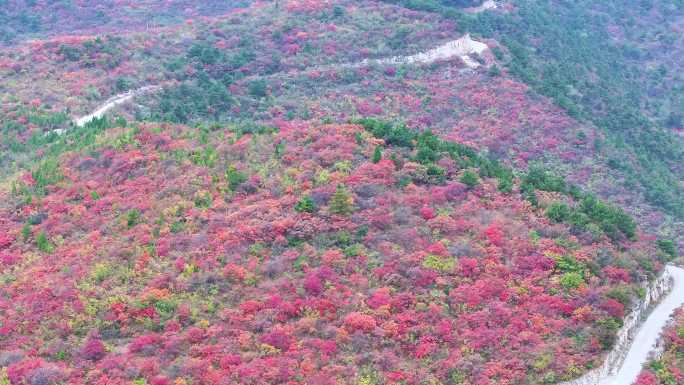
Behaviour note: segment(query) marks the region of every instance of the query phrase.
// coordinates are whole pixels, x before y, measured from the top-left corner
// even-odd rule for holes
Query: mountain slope
[[[672,222],[662,227],[663,235],[680,237],[680,246],[684,205],[682,186],[684,172],[681,168],[684,144],[681,128],[682,92],[681,68],[684,64],[681,53],[684,5],[678,0],[649,1],[637,3],[619,0],[598,3],[589,1],[568,2],[558,1],[502,1],[500,9],[473,15],[464,14],[445,1],[432,0],[414,1],[388,0],[411,8],[434,11],[457,23],[460,29],[498,40],[504,48],[498,56],[513,76],[529,85],[537,92],[550,98],[571,116],[581,121],[595,125],[605,137],[594,144],[603,152],[601,162],[613,169],[610,173],[617,178],[609,183],[613,189],[621,185],[646,204],[633,212],[648,211],[666,216],[650,223]],[[596,186],[603,196],[615,201],[625,196],[622,191]]]
[[[678,29],[682,9],[675,0],[659,0],[630,7],[622,2],[502,1],[476,15],[459,7],[477,5],[478,1],[285,1],[255,2],[238,10],[235,2],[119,2],[105,10],[102,2],[15,2],[0,11],[17,34],[0,53],[0,384],[309,384],[550,384],[572,379],[599,365],[626,313],[643,295],[642,286],[678,255],[674,239],[681,234],[681,145],[677,126],[680,47],[665,49]],[[149,86],[153,88],[81,128],[72,122],[113,96]],[[470,42],[485,50],[426,62],[410,61],[450,42]],[[16,27],[17,12],[35,11],[45,29],[30,32]],[[100,9],[110,20],[101,25],[85,17]],[[71,21],[55,26],[52,13]]]
[[[359,125],[315,125],[305,122],[281,122],[275,130],[262,127],[260,135],[219,127],[198,130],[176,125],[145,124],[138,128],[110,129],[84,152],[66,152],[57,163],[48,161],[13,187],[14,193],[2,198],[2,290],[0,338],[10,381],[17,383],[47,377],[75,383],[123,383],[145,379],[151,383],[334,383],[351,379],[352,383],[410,382],[427,379],[480,382],[494,377],[503,383],[519,384],[572,378],[596,362],[607,346],[646,266],[658,267],[647,244],[622,241],[620,250],[599,232],[551,223],[542,210],[533,208],[518,192],[501,193],[490,174],[506,176],[483,160],[455,146],[451,155],[442,152],[437,137],[418,136],[367,121],[371,134]],[[556,200],[574,202],[556,193],[537,192],[543,207]]]
[[[150,0],[142,1],[81,1],[77,2],[65,1],[4,0],[0,2],[0,45],[16,44],[31,38],[40,38],[65,33],[69,34],[118,32],[122,30],[147,29],[163,25],[173,24],[202,16],[223,13],[232,9],[248,5],[250,1],[244,0],[218,1],[206,1],[198,2],[177,0],[165,1]]]
[[[266,124],[273,118],[318,119],[343,123],[350,118],[371,115],[402,122],[418,130],[430,128],[448,138],[473,145],[519,168],[538,162],[567,176],[571,181],[626,208],[659,237],[676,240],[682,234],[681,216],[677,208],[681,195],[676,130],[663,131],[664,115],[639,118],[645,124],[620,131],[598,122],[608,116],[599,105],[611,103],[611,94],[633,94],[635,88],[649,90],[646,95],[655,95],[629,105],[625,113],[646,115],[634,107],[640,104],[674,105],[677,92],[676,70],[658,80],[637,68],[652,68],[642,60],[625,61],[625,73],[640,74],[638,78],[611,80],[612,74],[594,86],[590,68],[611,72],[605,63],[628,49],[615,46],[606,28],[586,29],[594,44],[584,45],[581,37],[543,30],[557,5],[552,3],[537,7],[521,2],[515,14],[504,6],[472,17],[445,11],[445,16],[374,2],[344,1],[317,4],[290,1],[281,6],[259,3],[233,14],[114,37],[59,37],[6,51],[0,68],[6,105],[41,106],[59,115],[65,107],[74,115],[83,115],[100,101],[127,89],[152,85],[165,86],[161,93],[136,101],[138,105],[128,109],[127,118],[189,122],[257,120]],[[365,60],[417,54],[459,37],[463,31],[477,31],[497,39],[481,39],[491,48],[478,59],[485,65],[474,71],[458,58],[432,64],[348,66]],[[534,41],[518,23],[544,16],[535,26],[541,36],[564,36],[558,39],[541,42],[537,55],[514,47],[533,46]],[[573,86],[562,85],[553,72],[572,72],[553,57],[555,50],[567,52],[562,64],[574,59],[581,68]],[[34,132],[22,125],[4,130],[5,143],[26,142]],[[651,49],[656,62],[676,62],[677,55],[657,56],[664,49]],[[588,99],[563,93],[574,88],[595,95]],[[578,16],[571,23],[559,22],[551,25],[586,25],[587,21]],[[56,126],[69,123],[55,115]],[[590,53],[597,50],[607,53],[594,58]],[[572,96],[575,108],[563,101]],[[677,20],[675,11],[667,20]],[[521,32],[506,34],[506,28]],[[569,9],[557,17],[568,17]]]

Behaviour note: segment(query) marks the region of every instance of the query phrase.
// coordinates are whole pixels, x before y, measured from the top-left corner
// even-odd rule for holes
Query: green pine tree
[[[41,231],[37,236],[36,239],[36,245],[40,251],[47,253],[51,253],[53,251],[53,247],[50,243],[45,233],[46,232]]]
[[[225,174],[226,179],[228,183],[228,185],[231,190],[235,190],[238,187],[243,183],[247,181],[247,176],[239,171],[237,169],[234,165],[230,165]]]
[[[338,185],[334,194],[331,199],[329,208],[332,213],[340,215],[348,215],[352,213],[353,209],[353,200],[349,193],[347,192],[345,187],[341,185]]]
[[[310,196],[305,196],[300,199],[297,203],[294,208],[297,212],[303,212],[312,213],[316,211],[316,207],[315,203]]]
[[[477,175],[472,171],[468,170],[463,173],[463,174],[460,179],[461,182],[465,184],[470,188],[474,187],[479,183],[479,179]]]
[[[376,147],[373,154],[372,161],[373,163],[377,164],[382,158],[382,150],[381,146],[376,146]]]
[[[25,223],[23,227],[22,228],[22,236],[24,241],[26,241],[30,238],[32,231],[31,232],[31,227],[29,223]]]

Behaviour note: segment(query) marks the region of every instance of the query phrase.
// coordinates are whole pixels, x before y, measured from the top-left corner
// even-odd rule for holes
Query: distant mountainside
[[[412,1],[388,1],[401,4],[410,8],[437,12],[457,23],[461,29],[479,33],[483,36],[496,39],[506,48],[499,56],[514,77],[526,83],[539,93],[549,97],[572,117],[593,124],[606,136],[600,145],[608,166],[622,174],[612,184],[634,189],[651,205],[670,216],[665,222],[674,221],[673,231],[681,233],[684,203],[682,158],[684,154],[684,135],[682,119],[684,104],[682,70],[684,66],[683,53],[684,4],[677,0],[647,1],[636,4],[630,1],[610,1],[606,2],[520,1],[502,2],[507,11],[489,12],[473,15],[461,13],[447,3],[434,0]],[[620,199],[624,194],[610,194],[615,199]]]
[[[246,0],[221,1],[213,0],[199,2],[184,0],[159,1],[155,0],[136,1],[124,0],[88,0],[84,1],[58,0],[0,0],[0,45],[17,43],[29,39],[40,38],[62,34],[99,33],[138,30],[181,22],[199,17],[220,14],[232,9],[248,5],[252,1]]]

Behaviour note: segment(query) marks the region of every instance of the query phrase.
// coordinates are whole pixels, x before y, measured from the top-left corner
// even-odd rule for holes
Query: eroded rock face
[[[665,269],[658,279],[650,284],[645,284],[644,288],[646,292],[644,299],[630,314],[625,317],[623,327],[619,330],[614,347],[606,356],[603,364],[599,367],[574,380],[560,383],[558,385],[598,385],[611,376],[615,375],[622,365],[630,349],[631,344],[638,331],[640,326],[648,316],[653,305],[657,303],[670,292],[674,283],[671,271],[670,269]]]

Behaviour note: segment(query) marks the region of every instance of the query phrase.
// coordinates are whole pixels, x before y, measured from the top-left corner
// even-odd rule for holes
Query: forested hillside
[[[250,0],[238,0],[222,1],[212,0],[199,2],[184,0],[161,1],[155,0],[136,1],[126,0],[89,0],[76,2],[69,0],[0,0],[0,45],[8,45],[28,39],[61,34],[97,33],[127,31],[137,29],[141,30],[181,22],[199,17],[220,14],[232,9],[248,5]]]
[[[678,263],[684,240],[682,52],[684,5],[681,0],[609,1],[287,0],[265,1],[0,1],[0,385],[69,384],[507,385],[552,384],[574,379],[601,365],[628,313],[647,295],[646,288],[668,263]],[[675,325],[666,334],[666,354],[646,367],[639,384],[679,382]],[[105,114],[83,125],[75,121],[98,110]]]
[[[631,189],[639,190],[644,199],[665,213],[674,214],[675,226],[680,228],[684,207],[682,156],[684,147],[682,115],[684,108],[684,93],[682,89],[684,3],[678,0],[644,1],[637,4],[630,1],[614,1],[604,2],[518,1],[506,2],[508,12],[487,12],[473,16],[461,13],[448,2],[433,0],[390,1],[415,9],[435,11],[458,23],[461,29],[496,39],[507,48],[498,55],[513,76],[529,85],[536,91],[550,98],[571,116],[593,124],[606,135],[605,141],[595,142],[608,166],[622,174],[617,182]]]
[[[590,196],[583,196],[556,178],[535,169],[517,179],[506,168],[477,155],[468,148],[374,120],[363,120],[361,125],[318,125],[283,121],[273,127],[244,126],[195,129],[169,124],[143,124],[128,128],[110,128],[85,144],[82,133],[72,134],[85,148],[46,160],[14,182],[2,201],[3,324],[1,328],[9,379],[14,384],[39,378],[106,383],[146,379],[162,384],[180,378],[189,383],[216,383],[220,378],[246,383],[308,381],[333,384],[349,376],[359,383],[424,380],[499,379],[519,384],[569,379],[596,363],[639,290],[635,284],[643,274],[652,275],[668,256],[656,253],[647,243],[631,241],[638,236],[629,217]],[[90,124],[85,132],[100,133],[103,125]]]

